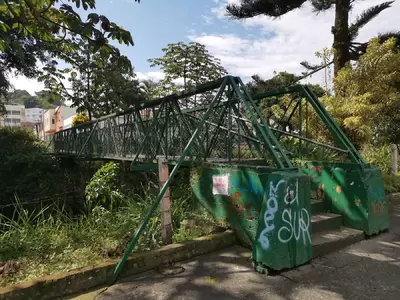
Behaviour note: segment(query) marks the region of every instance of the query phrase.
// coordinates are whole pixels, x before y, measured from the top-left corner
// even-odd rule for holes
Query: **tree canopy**
[[[354,66],[348,65],[342,69],[340,71],[335,79],[335,96],[323,100],[329,112],[336,118],[346,130],[352,141],[359,145],[373,141],[376,143],[388,142],[396,144],[400,144],[400,129],[398,125],[400,121],[400,51],[396,46],[396,39],[391,39],[380,45],[379,38],[372,39],[366,50],[366,54],[363,55]]]
[[[134,45],[130,32],[110,21],[106,16],[94,12],[96,5],[96,0],[66,0],[61,3],[57,0],[24,0],[18,1],[0,0],[0,94],[5,96],[11,87],[7,77],[8,73],[12,71],[30,78],[36,77],[45,82],[46,87],[57,78],[62,79],[61,74],[57,72],[57,59],[65,60],[80,47],[80,42],[84,41],[93,52],[100,50],[111,55],[119,51],[108,43],[109,39],[128,45]],[[85,20],[75,11],[81,7],[86,11],[91,10]],[[45,68],[39,68],[39,62]]]
[[[133,66],[130,61],[126,56],[118,54],[110,56],[101,49],[95,53],[81,40],[80,48],[67,58],[72,67],[61,71],[65,74],[70,74],[69,80],[73,87],[71,92],[58,81],[53,81],[54,86],[51,90],[57,90],[63,98],[71,101],[73,107],[77,107],[79,111],[87,111],[90,119],[93,117],[100,117],[117,111],[121,111],[126,109],[133,105],[139,104],[145,100],[145,95],[140,89],[138,80],[135,77]]]
[[[182,88],[185,89],[199,84],[218,79],[227,74],[227,72],[221,64],[219,59],[210,55],[204,44],[192,42],[186,44],[182,42],[179,42],[175,44],[170,44],[165,48],[162,49],[164,56],[159,58],[154,58],[147,60],[151,63],[151,67],[158,66],[164,73],[164,79],[159,82],[158,86],[159,96],[165,96],[165,95],[179,90],[180,86],[175,81],[181,79],[183,82]],[[195,98],[194,101],[194,105],[201,103],[203,100]]]

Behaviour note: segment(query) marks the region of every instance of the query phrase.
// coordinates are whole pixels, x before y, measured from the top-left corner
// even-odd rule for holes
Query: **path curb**
[[[392,193],[387,195],[387,199],[389,203],[389,205],[393,205],[400,204],[400,193]]]
[[[81,268],[69,272],[44,277],[25,283],[9,286],[4,288],[0,288],[0,300],[10,300],[44,300],[64,297],[72,294],[81,293],[102,285],[106,285],[113,276],[114,269],[119,260],[115,259],[94,266]],[[176,244],[167,245],[155,250],[135,253],[129,257],[122,273],[121,278],[151,270],[164,263],[173,263],[185,260],[201,255],[217,251],[236,244],[236,239],[233,232],[227,230],[227,232],[215,234],[199,238],[194,240]]]

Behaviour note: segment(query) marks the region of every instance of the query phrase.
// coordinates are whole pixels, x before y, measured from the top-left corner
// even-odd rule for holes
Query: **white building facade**
[[[44,113],[45,110],[41,108],[26,108],[25,111],[25,121],[31,123],[39,123],[43,121]]]
[[[0,118],[0,127],[21,127],[23,122],[25,122],[25,107],[24,105],[16,104],[7,104],[6,106],[5,104],[6,113],[2,116]]]

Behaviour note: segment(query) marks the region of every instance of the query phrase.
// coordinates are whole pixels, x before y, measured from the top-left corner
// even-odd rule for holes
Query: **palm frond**
[[[388,1],[374,6],[369,8],[365,10],[357,17],[355,21],[349,28],[349,36],[350,40],[354,40],[358,35],[358,30],[367,24],[384,10],[392,6],[390,5],[395,1]]]
[[[228,4],[226,7],[226,11],[228,16],[234,19],[240,19],[251,18],[260,15],[264,15],[272,17],[278,17],[283,15],[290,11],[300,7],[307,0],[284,0],[286,1],[278,0],[241,0],[240,4]]]

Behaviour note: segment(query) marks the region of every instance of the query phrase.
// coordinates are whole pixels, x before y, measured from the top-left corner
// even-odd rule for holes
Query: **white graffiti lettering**
[[[270,247],[270,243],[269,239],[268,234],[274,230],[275,228],[273,221],[275,217],[275,214],[278,210],[278,203],[277,199],[279,186],[286,182],[282,179],[274,186],[272,182],[270,182],[269,197],[266,203],[266,210],[264,214],[265,229],[261,232],[258,240],[261,245],[262,249],[267,249]]]
[[[297,241],[302,240],[304,244],[311,243],[311,239],[309,231],[310,223],[310,217],[308,211],[304,208],[299,209],[298,194],[298,181],[296,181],[295,185],[290,185],[286,187],[284,200],[287,205],[290,205],[290,207],[284,209],[282,213],[282,220],[284,224],[278,231],[278,238],[281,243],[287,243],[293,239],[293,238]]]

